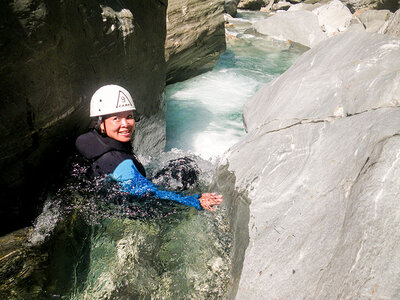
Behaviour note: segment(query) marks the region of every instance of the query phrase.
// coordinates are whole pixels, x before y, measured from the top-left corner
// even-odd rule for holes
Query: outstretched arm
[[[222,201],[222,196],[214,193],[206,193],[201,195],[200,200],[198,195],[190,196],[186,196],[173,192],[164,190],[160,190],[158,186],[154,184],[139,173],[132,160],[128,159],[119,164],[112,174],[111,176],[116,180],[122,183],[123,190],[135,196],[141,197],[148,196],[152,196],[156,198],[175,201],[185,205],[194,207],[197,209],[202,209],[202,208],[213,211],[212,205],[219,205]]]

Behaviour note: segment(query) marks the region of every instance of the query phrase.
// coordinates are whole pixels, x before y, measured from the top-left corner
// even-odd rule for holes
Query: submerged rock
[[[361,32],[345,32],[321,43],[301,56],[288,71],[264,87],[245,104],[244,115],[248,134],[225,154],[219,172],[225,174],[227,169],[236,177],[234,191],[247,196],[251,200],[248,226],[249,238],[236,299],[323,299],[396,298],[400,287],[400,264],[397,258],[400,254],[400,219],[396,216],[400,208],[400,93],[400,40],[383,35]],[[232,218],[247,214],[243,206]],[[238,239],[235,246],[237,252],[245,241]],[[222,192],[232,193],[232,188],[225,186]]]
[[[218,61],[220,54],[224,52],[226,47],[225,39],[224,18],[224,0],[212,1],[190,0],[172,0],[168,2],[167,21],[167,35],[165,43],[165,54],[167,65],[167,83],[172,83],[185,80],[212,69]]]
[[[174,190],[181,191],[187,190],[194,187],[199,179],[200,170],[195,161],[189,157],[181,157],[170,161],[160,170],[156,173],[152,179],[152,182],[156,184],[164,187],[171,188]]]
[[[0,238],[0,299],[30,299],[43,297],[42,290],[44,283],[47,279],[43,272],[47,266],[48,253],[44,252],[40,247],[34,247],[27,241],[33,228],[25,228]]]

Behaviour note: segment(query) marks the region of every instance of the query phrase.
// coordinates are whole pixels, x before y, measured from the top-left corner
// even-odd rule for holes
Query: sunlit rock
[[[400,95],[400,40],[387,36],[362,32],[347,32],[325,41],[303,54],[289,70],[257,92],[245,105],[244,116],[248,134],[225,154],[219,171],[225,174],[229,170],[235,178],[234,191],[248,196],[250,201],[247,226],[249,237],[236,299],[356,299],[369,298],[396,299],[400,285],[400,240],[398,211],[400,211]],[[246,208],[242,206],[232,218],[247,215]],[[236,241],[237,252],[247,241],[245,237]],[[232,193],[232,189],[225,186],[222,192]]]
[[[339,0],[334,0],[320,7],[319,7],[312,11],[318,16],[318,20],[320,25],[323,30],[328,36],[328,37],[333,35],[339,32],[343,32],[350,26],[350,22],[352,18],[352,14],[348,8]]]
[[[359,15],[358,17],[359,19],[365,27],[367,32],[378,32],[385,22],[389,19],[392,14],[389,10],[367,10]]]
[[[266,19],[259,21],[254,24],[254,27],[259,33],[277,38],[283,40],[289,40],[306,46],[311,48],[326,38],[325,34],[321,29],[319,25],[317,16],[313,13],[308,11],[293,11],[289,12],[283,12],[272,16]]]
[[[396,37],[400,37],[400,9],[393,14],[387,22],[387,24],[383,25],[383,27],[380,32],[388,35]]]
[[[291,3],[286,1],[278,1],[280,2],[276,3],[272,6],[272,10],[287,10],[291,7]]]

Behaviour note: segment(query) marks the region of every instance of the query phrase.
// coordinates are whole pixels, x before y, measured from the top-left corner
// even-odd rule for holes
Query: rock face
[[[328,37],[332,36],[337,33],[345,31],[349,27],[352,16],[350,11],[340,0],[334,0],[312,11],[317,15],[319,23],[322,29],[327,35]]]
[[[394,0],[344,0],[343,3],[348,6],[353,8],[355,10],[363,8],[376,9],[387,9],[393,12],[397,10],[399,8],[400,4],[398,1]]]
[[[400,10],[399,8],[390,18],[386,26],[383,30],[383,33],[386,34],[397,37],[400,37]]]
[[[245,104],[244,115],[248,134],[227,152],[221,162],[219,178],[235,177],[234,192],[249,196],[249,213],[244,207],[232,215],[232,219],[249,217],[249,222],[237,227],[249,232],[248,246],[245,253],[236,299],[394,299],[398,297],[400,277],[400,234],[398,230],[400,223],[400,134],[400,40],[389,36],[360,32],[343,33],[321,43],[301,56],[289,70],[262,89]],[[238,252],[247,241],[243,238],[236,241],[235,248]],[[232,188],[225,186],[221,192],[232,194]]]
[[[235,17],[237,13],[237,6],[240,0],[225,0],[224,9],[225,12],[233,17]]]
[[[256,10],[260,10],[261,7],[265,5],[265,1],[263,0],[240,0],[239,5],[238,3],[238,8],[241,9]]]
[[[277,14],[255,23],[254,28],[261,34],[272,36],[278,39],[290,40],[304,45],[308,47],[312,47],[326,38],[326,36],[319,26],[318,19],[314,13],[307,11],[291,11]]]
[[[385,23],[390,17],[392,13],[388,10],[367,10],[358,16],[358,17],[362,23],[364,25],[367,32],[378,32],[379,30]]]
[[[167,35],[165,45],[165,55],[167,63],[167,83],[182,81],[212,69],[217,62],[221,53],[225,51],[226,46],[225,42],[224,15],[224,0],[212,1],[190,0],[173,0],[168,1],[167,20]]]
[[[122,7],[119,1],[107,1],[107,5],[100,5],[98,1],[87,1],[83,4],[79,1],[56,2],[47,0],[31,1],[5,1],[1,6],[0,29],[1,88],[2,104],[0,112],[1,141],[0,158],[1,233],[29,224],[37,206],[37,192],[45,181],[58,173],[65,162],[65,157],[74,151],[74,141],[78,133],[86,130],[89,122],[88,113],[90,97],[99,86],[109,83],[121,84],[130,90],[136,100],[136,105],[143,121],[138,123],[137,149],[140,154],[144,150],[162,149],[165,126],[163,91],[165,86],[165,67],[164,52],[166,1],[153,1],[127,0]],[[150,119],[153,127],[150,132],[145,131]]]

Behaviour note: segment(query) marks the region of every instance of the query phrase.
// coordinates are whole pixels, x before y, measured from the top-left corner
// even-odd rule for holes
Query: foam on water
[[[206,159],[217,160],[220,155],[239,140],[244,133],[242,118],[243,105],[260,87],[285,71],[305,49],[289,43],[276,41],[256,33],[251,27],[253,23],[265,17],[265,14],[240,11],[239,18],[228,20],[234,26],[227,29],[227,51],[223,54],[214,70],[180,83],[176,83],[167,87],[167,137],[166,150],[177,148],[195,153]]]
[[[87,166],[77,163],[72,165],[72,175],[61,189],[49,198],[42,213],[36,221],[31,243],[41,244],[49,240],[54,247],[50,252],[50,266],[47,285],[43,288],[46,297],[69,299],[225,299],[230,280],[232,235],[226,210],[223,205],[213,213],[201,211],[155,199],[135,199],[122,192],[117,184],[105,178],[94,179],[87,175]],[[213,71],[167,87],[167,151],[159,156],[145,161],[148,176],[155,178],[161,169],[168,178],[159,178],[166,188],[178,190],[183,187],[179,180],[168,180],[169,161],[184,158],[198,169],[197,184],[192,185],[184,192],[191,194],[207,191],[213,180],[215,168],[214,161],[243,135],[242,110],[244,104],[261,86],[286,70],[302,51],[287,43],[276,42],[248,30],[252,23],[265,15],[258,13],[240,12],[239,18],[231,22],[235,24],[228,32],[228,48]]]

